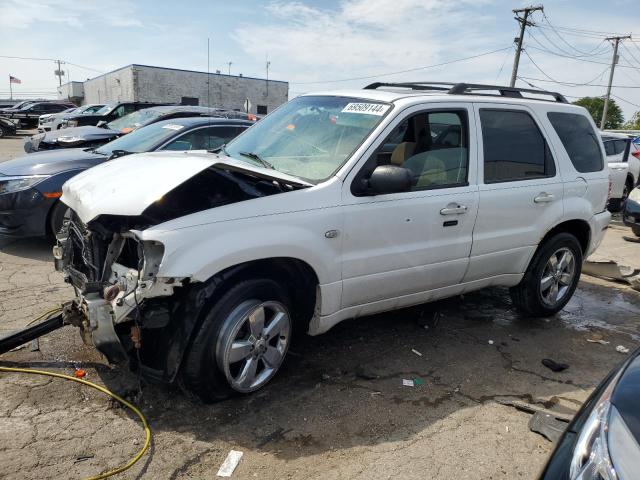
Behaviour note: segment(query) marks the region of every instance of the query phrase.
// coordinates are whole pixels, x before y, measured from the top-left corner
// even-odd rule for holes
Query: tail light
[[[640,150],[637,150],[631,153],[635,158],[636,158],[640,160]]]

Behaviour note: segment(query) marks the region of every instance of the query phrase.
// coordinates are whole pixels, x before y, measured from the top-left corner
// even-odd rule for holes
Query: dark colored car
[[[99,127],[95,126],[86,126],[66,129],[38,134],[24,141],[24,150],[28,153],[37,151],[62,148],[95,147],[102,145],[118,137],[137,129],[159,121],[174,118],[179,118],[203,116],[212,116],[239,119],[255,119],[255,116],[238,112],[198,106],[157,106],[136,111]]]
[[[631,191],[625,203],[623,213],[623,220],[624,224],[630,227],[636,236],[640,237],[640,185]]]
[[[138,102],[119,102],[115,103],[109,103],[93,114],[88,114],[72,115],[65,119],[61,128],[72,128],[82,126],[96,126],[99,122],[103,122],[107,123],[130,114],[136,111],[156,106],[167,105],[166,103]]]
[[[67,207],[59,201],[63,185],[68,179],[85,170],[113,158],[132,153],[149,152],[159,150],[216,150],[254,123],[250,121],[215,117],[193,117],[159,121],[95,149],[64,149],[39,152],[0,163],[0,234],[16,236],[39,236],[50,235],[59,230]]]
[[[15,135],[17,129],[17,125],[13,122],[5,118],[0,117],[0,138],[11,135]]]
[[[0,117],[8,118],[15,122],[19,122],[19,128],[33,128],[37,127],[40,115],[63,112],[62,111],[75,107],[73,103],[62,101],[59,102],[47,101],[45,102],[37,102],[28,104],[19,109],[15,110],[6,109],[0,113]]]
[[[630,480],[640,478],[640,349],[637,349],[618,367],[612,371],[594,391],[576,415],[563,434],[541,475],[541,480]]]

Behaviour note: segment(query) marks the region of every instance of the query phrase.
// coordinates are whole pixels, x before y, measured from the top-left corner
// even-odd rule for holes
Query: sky
[[[207,71],[207,37],[210,41],[210,71],[265,78],[266,62],[270,61],[269,78],[290,82],[290,98],[305,92],[361,87],[373,81],[444,81],[501,84],[509,83],[514,54],[513,41],[519,29],[511,9],[525,6],[525,2],[501,0],[261,0],[160,2],[151,0],[0,0],[0,80],[0,98],[8,96],[10,74],[22,80],[22,85],[13,85],[14,97],[54,97],[58,81],[52,59],[63,59],[66,80],[84,80],[132,63]],[[532,17],[536,27],[529,27],[520,64],[518,86],[527,85],[559,91],[574,100],[578,97],[604,95],[613,48],[599,32],[627,34],[637,32],[632,41],[625,41],[620,50],[621,57],[615,72],[613,95],[627,118],[640,109],[640,27],[635,0],[554,0],[545,2],[544,16],[537,11]],[[1,56],[43,58],[39,60],[8,59]]]

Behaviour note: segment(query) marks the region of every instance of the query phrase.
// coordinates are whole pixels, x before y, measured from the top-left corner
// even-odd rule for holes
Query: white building
[[[132,64],[113,71],[82,82],[70,82],[58,88],[59,98],[67,98],[83,104],[90,103],[103,103],[119,101],[139,101],[172,103],[219,107],[244,111],[245,102],[249,98],[250,112],[260,114],[268,113],[288,100],[288,82],[214,73],[209,74],[203,72]]]

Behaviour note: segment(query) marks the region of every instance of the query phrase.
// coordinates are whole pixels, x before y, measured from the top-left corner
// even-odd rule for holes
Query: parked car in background
[[[210,150],[218,148],[249,127],[254,122],[213,117],[181,118],[161,121],[135,131],[128,135],[94,149],[65,149],[35,153],[0,163],[0,234],[16,236],[42,236],[59,231],[66,208],[59,201],[63,183],[78,173],[115,157],[136,153],[163,150]]]
[[[107,104],[97,111],[92,114],[86,114],[71,115],[62,121],[62,128],[72,128],[82,126],[95,126],[102,122],[107,123],[136,111],[154,106],[167,105],[166,103],[138,102],[117,102]]]
[[[636,236],[640,237],[640,186],[633,189],[630,193],[625,203],[623,211],[623,220],[624,224],[630,227]]]
[[[54,131],[62,128],[62,124],[70,115],[84,115],[93,114],[100,110],[105,105],[99,104],[88,104],[82,106],[64,111],[60,113],[41,116],[38,128],[38,132]]]
[[[0,138],[6,136],[15,135],[17,128],[17,124],[7,119],[0,117]]]
[[[21,102],[20,102],[11,106],[0,108],[0,115],[5,112],[8,111],[12,112],[18,110],[19,110],[29,104],[35,103],[41,100],[26,100]]]
[[[47,101],[45,102],[38,102],[27,104],[18,110],[10,111],[6,110],[0,113],[1,117],[8,118],[17,123],[18,128],[26,129],[37,127],[40,115],[52,113],[58,113],[76,106],[70,102],[62,101],[58,102],[52,101]]]
[[[607,375],[600,385],[595,389],[563,433],[541,475],[539,480],[632,480],[640,478],[640,392],[640,349],[637,349],[624,361]]]
[[[618,212],[623,206],[630,192],[637,184],[640,177],[640,146],[632,142],[632,138],[625,134],[610,132],[601,132],[601,136],[605,149],[607,161],[611,174],[611,197],[609,201],[609,209],[614,212]]]
[[[172,105],[151,107],[136,111],[101,126],[87,126],[63,129],[35,135],[25,140],[24,149],[27,153],[43,150],[63,148],[91,147],[95,148],[136,129],[165,119],[201,116],[213,116],[237,119],[255,119],[254,115],[234,111],[196,106],[180,106]]]
[[[97,166],[65,182],[61,199],[71,210],[54,249],[56,267],[75,288],[76,297],[68,306],[68,323],[94,326],[105,335],[83,332],[111,362],[128,364],[151,377],[179,384],[209,402],[265,387],[283,364],[295,330],[317,336],[346,319],[397,309],[491,286],[509,287],[514,305],[528,316],[552,316],[565,306],[577,287],[583,261],[601,242],[612,214],[605,210],[610,177],[595,124],[586,109],[568,103],[562,95],[538,90],[469,84],[377,84],[361,90],[336,91],[298,96],[264,118],[216,153],[160,152],[127,156]],[[139,328],[142,338],[152,339],[135,349],[130,338],[131,327]]]

